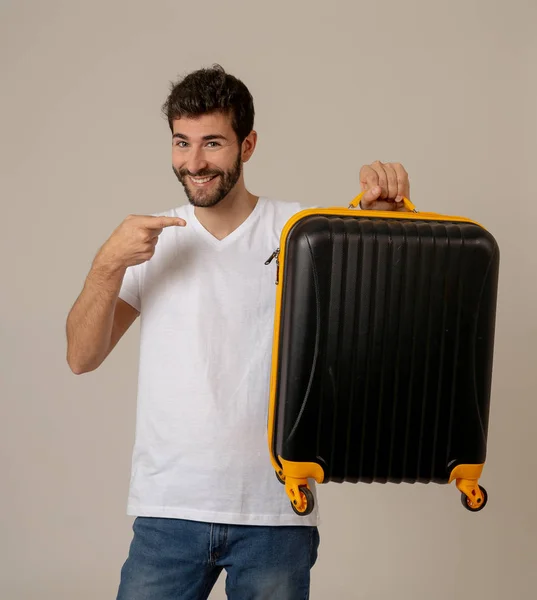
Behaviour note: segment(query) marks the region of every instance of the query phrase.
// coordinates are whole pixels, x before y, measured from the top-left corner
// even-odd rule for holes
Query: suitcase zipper
[[[276,259],[276,275],[275,284],[278,285],[279,281],[279,258],[280,248],[277,248],[265,262],[266,263],[263,264],[268,265],[275,259]]]

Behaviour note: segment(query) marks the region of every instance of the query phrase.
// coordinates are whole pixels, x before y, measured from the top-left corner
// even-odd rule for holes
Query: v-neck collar
[[[188,219],[187,223],[191,224],[196,233],[217,249],[221,249],[227,246],[241,236],[243,232],[251,227],[257,219],[265,201],[265,197],[259,197],[252,211],[244,221],[234,230],[220,241],[202,225],[195,214],[194,206],[188,203],[187,208]]]

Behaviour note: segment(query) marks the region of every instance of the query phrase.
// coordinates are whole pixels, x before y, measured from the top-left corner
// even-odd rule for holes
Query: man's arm
[[[139,314],[137,310],[119,298],[119,294],[127,268],[144,263],[152,258],[160,234],[165,227],[187,225],[182,218],[131,215],[122,222],[103,246],[95,258],[81,293],[70,311],[66,324],[67,342],[67,362],[74,373],[79,374],[94,370],[102,363]]]
[[[118,297],[124,275],[126,269],[111,271],[96,264],[88,274],[83,290],[72,308],[68,317],[66,326],[67,334],[67,361],[72,371],[76,374],[81,374],[97,369],[138,316],[140,312]]]

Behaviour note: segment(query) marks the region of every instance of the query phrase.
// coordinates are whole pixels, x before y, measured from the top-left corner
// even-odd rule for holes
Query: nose
[[[190,173],[194,175],[203,170],[207,168],[208,163],[204,156],[201,148],[192,148],[188,156],[185,166]]]

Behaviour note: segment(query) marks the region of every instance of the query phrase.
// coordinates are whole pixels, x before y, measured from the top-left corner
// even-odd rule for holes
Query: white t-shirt
[[[298,516],[293,511],[283,485],[278,482],[270,461],[267,437],[267,423],[275,299],[275,263],[263,264],[279,245],[281,231],[286,221],[301,209],[301,205],[261,197],[250,215],[236,230],[219,242],[198,221],[190,204],[158,214],[185,218],[187,227],[171,227],[163,229],[152,260],[127,270],[119,296],[141,312],[141,328],[137,420],[128,506],[128,515],[178,518],[216,523],[262,525],[317,525],[317,508],[308,517]]]

